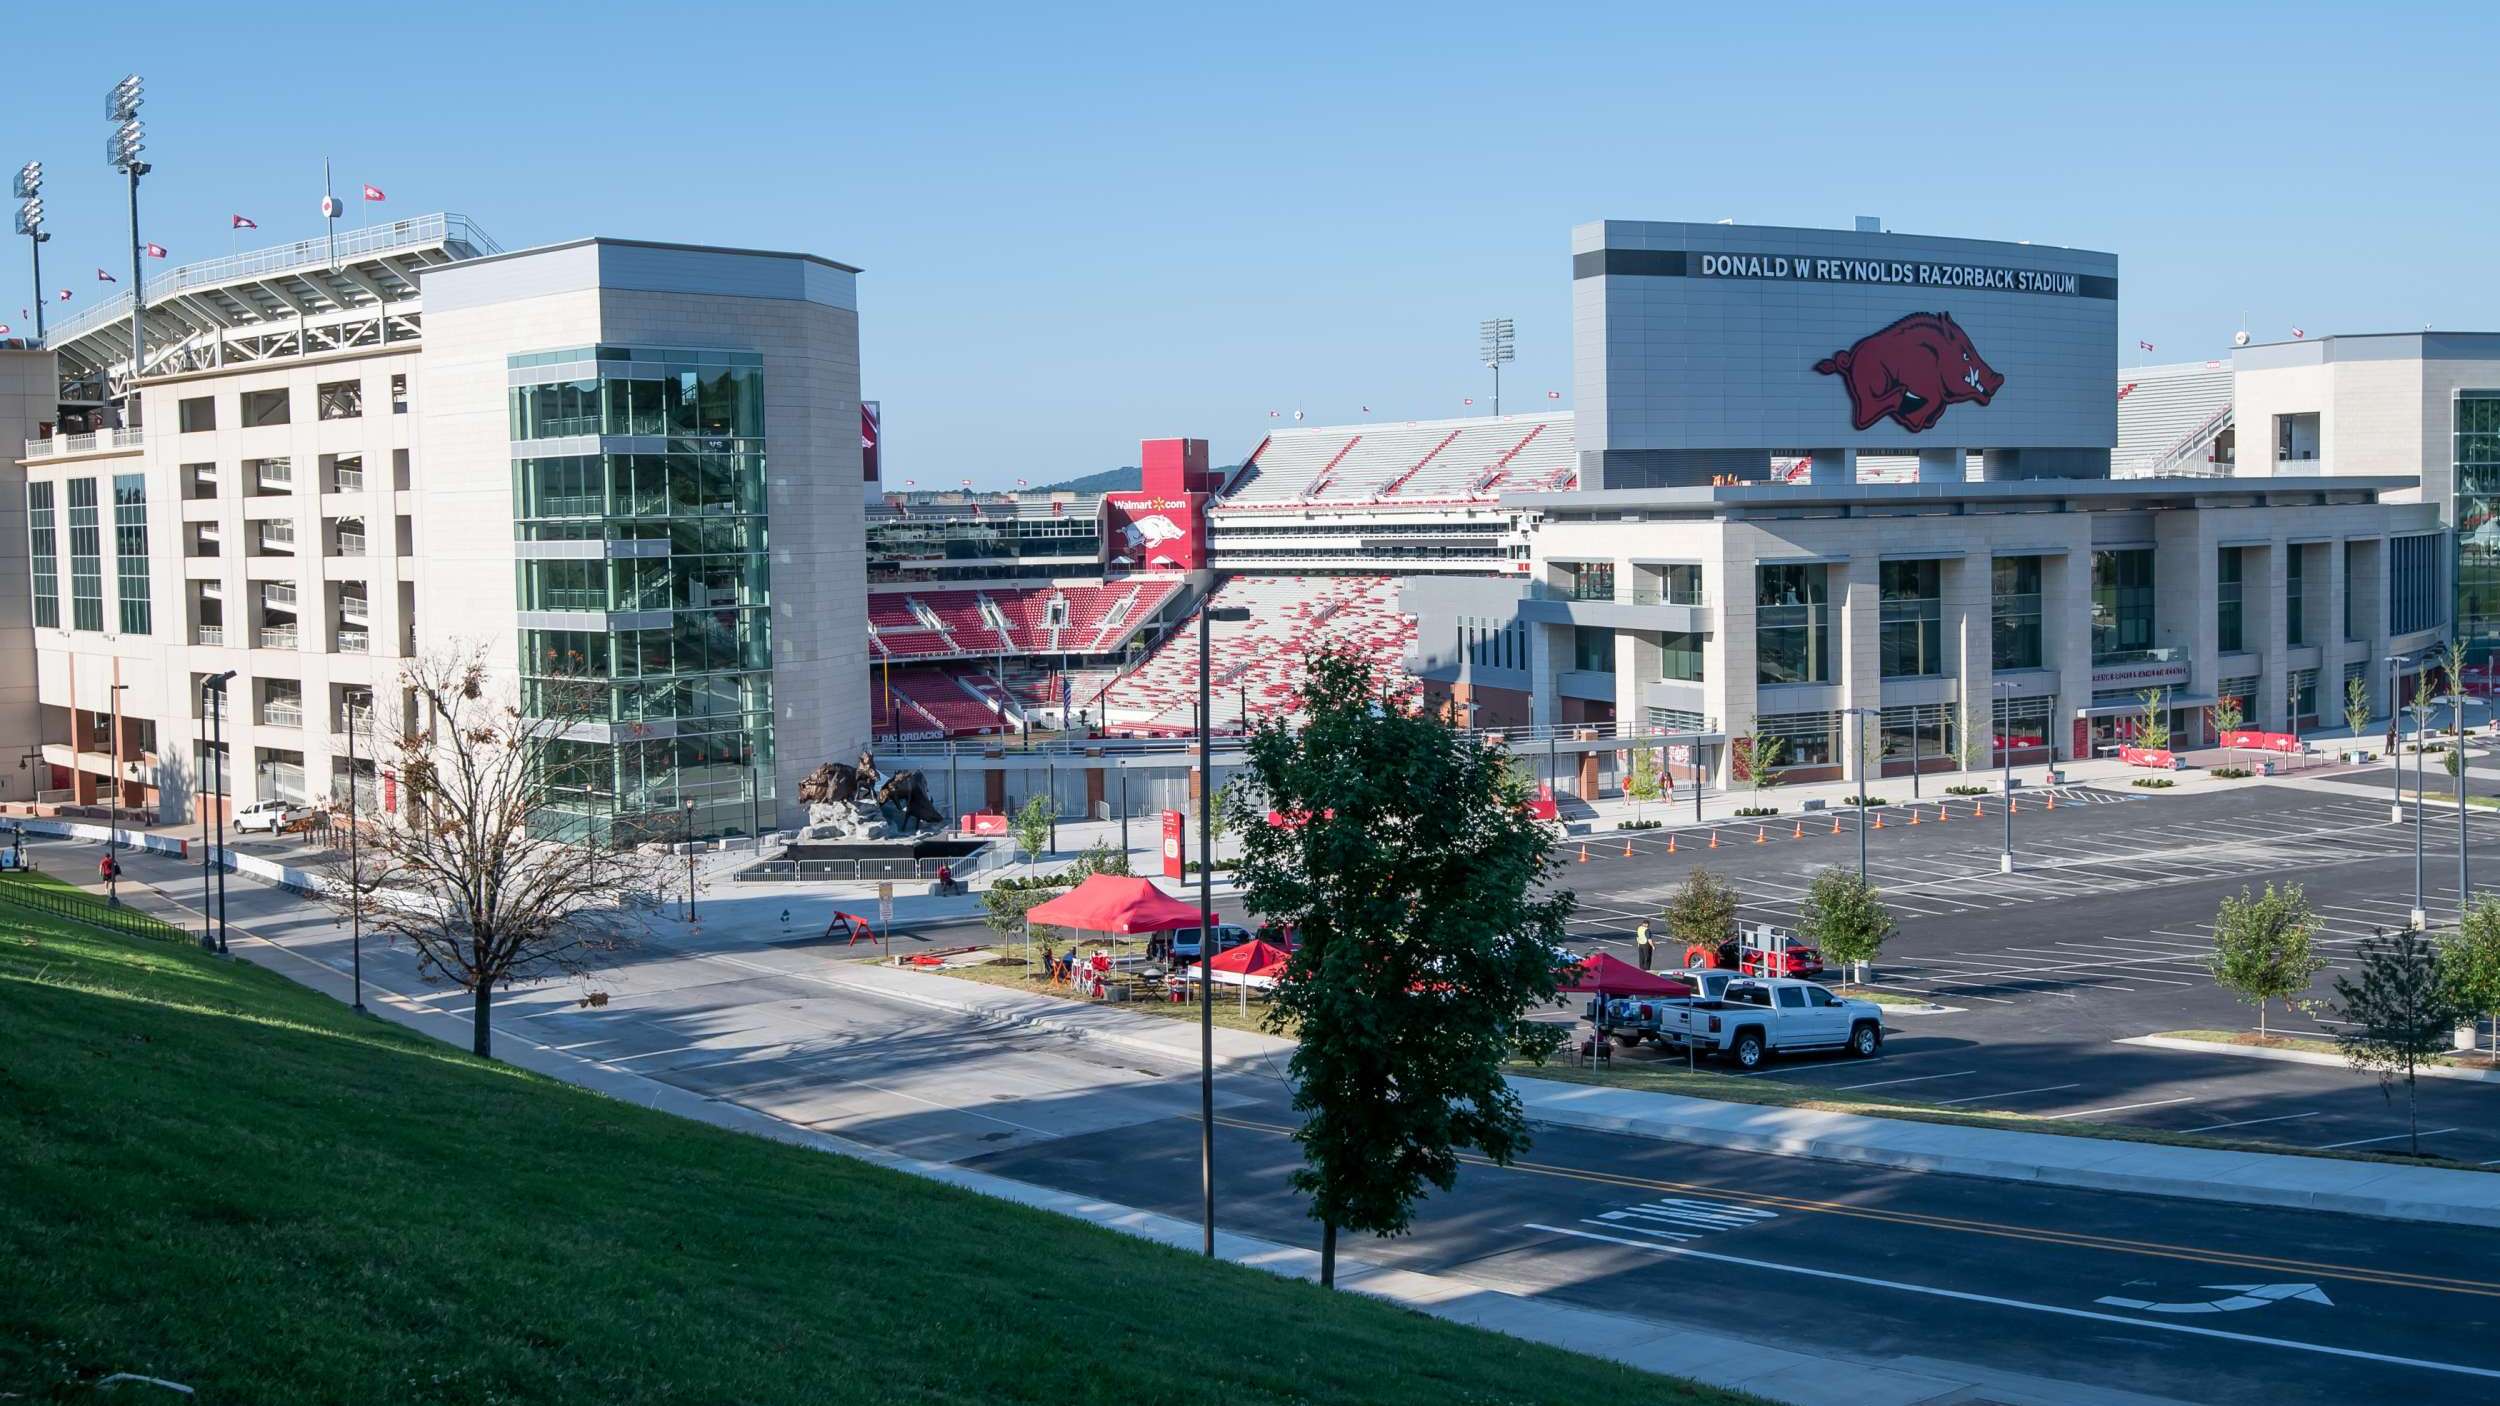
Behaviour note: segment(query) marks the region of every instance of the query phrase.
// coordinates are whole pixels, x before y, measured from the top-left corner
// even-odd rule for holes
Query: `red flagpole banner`
[[[161,259],[169,257],[168,251],[164,246],[150,242],[145,246],[148,256]]]
[[[233,214],[230,218],[230,229],[258,229],[257,222],[241,214]]]
[[[387,198],[380,188],[368,183],[362,186],[362,198],[369,202],[382,202]]]

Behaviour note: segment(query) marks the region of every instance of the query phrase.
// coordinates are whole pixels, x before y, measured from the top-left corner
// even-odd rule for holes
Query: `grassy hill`
[[[1081,494],[1096,494],[1112,492],[1131,492],[1139,489],[1142,481],[1142,469],[1136,465],[1105,470],[1038,486],[1030,492],[1062,491]]]
[[[1731,1402],[1735,1399],[1225,1265],[844,1160],[680,1120],[495,1064],[368,1018],[253,966],[204,958],[179,937],[120,936],[0,899],[0,1394],[58,1401],[176,1399],[147,1389],[91,1390],[98,1378],[124,1370],[192,1385],[196,1402],[1228,1402]],[[1177,1340],[1182,1311],[1223,1326],[1205,1348]],[[9,893],[44,881],[5,877]]]

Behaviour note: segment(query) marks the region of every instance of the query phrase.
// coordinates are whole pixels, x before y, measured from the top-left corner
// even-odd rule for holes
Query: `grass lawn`
[[[2349,1151],[2327,1152],[2259,1142],[2177,1134],[2134,1125],[2057,1120],[2010,1112],[1978,1112],[1874,1095],[1812,1090],[1771,1080],[1749,1079],[1715,1071],[1708,1060],[1692,1073],[1680,1062],[1620,1059],[1609,1069],[1593,1071],[1557,1060],[1541,1067],[1523,1062],[1512,1065],[1512,1072],[1522,1076],[1767,1106],[1788,1107],[1968,1126],[2215,1149],[2476,1169],[2469,1163]]]
[[[1018,945],[1003,944],[996,950],[1013,958],[979,965],[949,967],[936,974],[1094,1005],[1069,988],[1039,979],[1040,944],[1036,943],[1033,973],[1029,975]],[[1240,989],[1218,984],[1211,1019],[1219,1027],[1271,1034],[1262,1022],[1267,1003],[1253,990],[1244,1011]],[[1120,1009],[1193,1022],[1200,1020],[1200,1009],[1193,984],[1191,1000],[1182,1004],[1167,1000],[1162,983],[1139,983],[1136,998],[1120,1005]],[[1119,955],[1143,954],[1145,946],[1143,940],[1127,939],[1107,943],[1090,941],[1081,948],[1086,954],[1107,947]]]
[[[2272,1034],[2261,1036],[2253,1031],[2231,1031],[2200,1029],[2160,1031],[2157,1037],[2226,1045],[2289,1050],[2339,1056],[2342,1052],[2333,1040]],[[2430,1057],[2425,1063],[2457,1068],[2490,1069],[2495,1065],[2484,1051],[2460,1052]]]
[[[90,1384],[120,1370],[167,1378],[217,1402],[1396,1402],[1731,1402],[1737,1399],[1240,1269],[829,1156],[680,1120],[496,1064],[370,1018],[256,967],[206,958],[183,941],[113,935],[0,900],[0,1283],[0,1394],[55,1401],[143,1399]],[[1173,1343],[1182,1309],[1241,1325],[1201,1347]]]

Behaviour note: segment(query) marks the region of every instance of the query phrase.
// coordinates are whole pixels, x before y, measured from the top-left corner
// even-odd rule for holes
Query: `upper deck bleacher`
[[[2118,375],[2118,436],[2111,460],[2112,477],[2228,474],[2230,465],[2210,458],[2215,438],[2232,424],[2233,370],[2228,360],[2123,368]]]
[[[1565,486],[1577,465],[1570,411],[1540,414],[1289,429],[1271,432],[1246,465],[1218,511],[1285,504],[1340,506],[1446,501],[1487,501],[1506,491],[1537,491]]]

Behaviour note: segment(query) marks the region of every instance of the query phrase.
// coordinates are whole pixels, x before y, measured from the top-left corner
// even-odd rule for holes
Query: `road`
[[[1411,1237],[1348,1243],[1346,1253],[1607,1312],[1686,1322],[1907,1369],[1948,1362],[1991,1383],[1984,1400],[2117,1402],[2130,1397],[2257,1406],[2489,1393],[2500,1379],[2500,1232],[2352,1219],[1728,1154],[1545,1126],[1522,1165],[1467,1167],[1453,1192],[1429,1201]],[[540,986],[498,1002],[498,1040],[526,1040],[832,1134],[1191,1218],[1198,1191],[1194,1072],[1041,1034],[974,1030],[840,984],[838,950],[807,940],[731,942],[714,935],[701,947],[664,943],[600,979],[610,1004],[586,1008],[571,985]],[[1286,1085],[1274,1069],[1219,1080],[1218,1193],[1225,1227],[1300,1244],[1314,1237],[1286,1178],[1296,1159]],[[330,918],[283,891],[231,881],[233,920],[307,961],[344,971],[347,942]],[[374,987],[458,1010],[461,997],[428,995],[401,951],[367,952]],[[188,897],[197,872],[160,857],[132,856],[132,879]],[[73,872],[91,846],[40,845],[46,867]],[[1914,1065],[1813,1065],[1859,1078]]]

